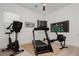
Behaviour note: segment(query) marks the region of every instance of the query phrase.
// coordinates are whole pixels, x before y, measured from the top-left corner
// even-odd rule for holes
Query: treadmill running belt
[[[48,45],[40,40],[35,40],[36,46],[39,47],[47,46]]]

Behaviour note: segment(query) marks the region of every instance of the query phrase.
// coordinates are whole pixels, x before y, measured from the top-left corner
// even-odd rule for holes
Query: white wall
[[[5,31],[4,33],[5,30],[4,26],[2,25],[4,25],[3,18],[3,13],[1,9],[0,12],[0,48],[6,47],[7,41],[5,34],[4,35]]]
[[[73,45],[74,46],[78,46],[79,48],[79,4],[74,4],[70,5],[59,10],[55,12],[48,15],[47,18],[49,25],[50,28],[50,23],[59,22],[66,20],[69,20],[69,33],[64,33],[62,34],[66,35],[67,39],[67,44]],[[49,32],[51,40],[52,38],[56,38],[56,34],[55,33],[51,33]]]
[[[20,21],[20,15],[18,15],[18,14],[6,11],[4,11],[3,14],[3,18],[5,23],[12,23],[14,21]]]
[[[4,21],[3,13],[6,11],[7,12],[8,11],[8,12],[11,12],[14,13],[20,16],[20,21],[22,21],[23,22],[23,26],[21,32],[19,33],[18,38],[20,44],[25,44],[31,42],[33,39],[32,37],[34,36],[32,35],[32,30],[33,30],[33,28],[25,28],[25,21],[27,21],[27,22],[34,22],[36,25],[37,19],[42,19],[42,16],[39,14],[35,12],[31,11],[25,8],[21,7],[19,5],[16,5],[16,4],[0,4],[0,9],[1,11],[0,11],[0,50],[1,48],[5,48],[8,43],[8,35],[5,35],[5,33],[6,32],[5,29],[6,27],[10,25],[6,25],[8,23]],[[6,25],[6,26],[5,25]],[[13,40],[13,39],[12,39]]]

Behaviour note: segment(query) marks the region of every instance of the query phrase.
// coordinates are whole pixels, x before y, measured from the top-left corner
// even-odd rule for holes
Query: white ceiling
[[[31,10],[39,13],[43,13],[43,3],[18,3],[18,5],[20,5],[22,7],[27,8]],[[45,13],[50,13],[56,11],[69,5],[71,5],[71,3],[47,3]],[[36,7],[35,8],[35,6],[36,6]]]

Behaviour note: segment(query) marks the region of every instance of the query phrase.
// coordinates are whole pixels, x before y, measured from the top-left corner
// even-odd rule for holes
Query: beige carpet
[[[61,47],[60,44],[56,43],[53,43],[51,44],[54,51],[53,53],[51,52],[47,53],[39,54],[39,56],[79,56],[79,47],[72,46],[68,46],[68,48],[60,50],[59,48]],[[22,47],[20,48],[24,49],[24,52],[18,54],[15,56],[34,56],[35,55],[32,44],[30,43],[28,44],[22,45]],[[14,52],[11,51],[4,51],[3,53],[0,49],[0,56],[8,56]]]
[[[56,43],[55,43],[51,45],[53,46],[52,47],[54,52],[51,52],[40,54],[42,56],[56,56],[60,54],[65,50],[63,48],[62,50],[58,48],[62,47],[58,44]],[[27,50],[30,54],[35,55],[34,50],[32,43],[27,44],[23,45],[24,50]]]
[[[0,50],[0,56],[8,56],[14,53],[13,52],[13,51],[6,50],[4,51]]]

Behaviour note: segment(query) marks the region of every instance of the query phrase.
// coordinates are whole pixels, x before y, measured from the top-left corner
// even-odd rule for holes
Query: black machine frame
[[[57,36],[57,39],[54,39],[50,40],[51,43],[56,41],[60,42],[61,46],[60,50],[61,49],[68,48],[65,43],[66,39],[66,36],[65,36],[61,34],[57,34],[59,33],[55,32]]]
[[[47,32],[49,29],[50,28],[34,28],[33,33],[33,39],[32,43],[34,48],[35,55],[36,55],[47,52],[53,52],[52,46],[51,46],[49,38]],[[46,44],[40,40],[35,40],[35,33],[34,32],[39,30],[43,30],[45,33],[47,40],[48,44]]]
[[[18,38],[18,34],[20,31],[22,27],[22,25],[23,23],[19,21],[13,21],[13,23],[11,23],[9,27],[5,28],[8,30],[10,30],[10,32],[8,32],[4,33],[9,35],[9,39],[8,37],[9,41],[9,45],[8,43],[7,48],[2,50],[2,51],[9,50],[13,50],[15,52],[9,56],[14,56],[19,53],[25,51],[22,49],[23,50],[19,50],[19,45]],[[15,41],[13,43],[11,38],[10,35],[10,33],[11,35],[14,31],[15,33]],[[12,26],[12,27],[11,28],[11,26]]]

